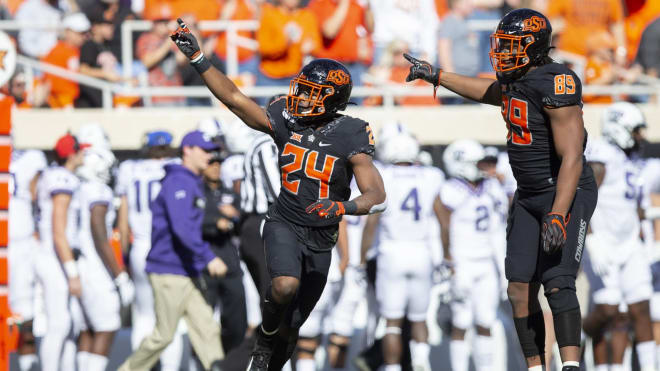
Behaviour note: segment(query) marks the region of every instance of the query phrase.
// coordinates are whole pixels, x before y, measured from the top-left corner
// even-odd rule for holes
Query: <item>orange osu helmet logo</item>
[[[546,29],[546,23],[544,19],[536,16],[533,16],[523,21],[524,24],[523,31],[531,31],[536,32],[542,29]]]
[[[350,81],[350,77],[345,71],[341,70],[331,70],[330,72],[329,70],[327,77],[327,81],[332,82],[337,85],[344,85],[349,83]]]

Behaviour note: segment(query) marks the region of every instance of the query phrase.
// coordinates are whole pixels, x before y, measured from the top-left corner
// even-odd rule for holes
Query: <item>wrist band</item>
[[[344,201],[343,204],[345,210],[345,214],[350,215],[352,215],[356,213],[357,211],[357,204],[353,201]]]
[[[200,75],[208,70],[211,66],[211,65],[210,61],[206,58],[202,52],[200,52],[198,56],[190,61],[191,65],[193,66]]]
[[[63,265],[65,273],[68,278],[75,278],[79,276],[77,265],[75,261],[73,260],[69,260],[71,261],[64,262]]]

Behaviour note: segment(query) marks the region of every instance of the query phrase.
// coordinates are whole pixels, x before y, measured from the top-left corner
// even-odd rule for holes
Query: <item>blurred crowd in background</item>
[[[224,32],[198,31],[198,21],[229,20],[259,20],[256,31],[239,31],[239,35],[255,40],[256,48],[237,47],[238,74],[230,76],[241,86],[288,86],[291,79],[310,58],[332,58],[345,63],[353,75],[354,85],[379,86],[386,84],[404,84],[409,64],[401,55],[406,52],[439,65],[445,70],[476,76],[494,76],[488,55],[492,28],[474,26],[476,21],[495,22],[513,8],[528,7],[541,11],[551,19],[554,33],[554,59],[570,64],[586,85],[633,84],[655,84],[660,72],[660,2],[647,0],[270,0],[1,0],[0,19],[41,24],[62,22],[60,29],[32,27],[9,33],[16,41],[19,54],[105,81],[133,86],[199,86],[203,82],[169,39],[170,32],[176,29],[175,18],[182,17],[203,42],[203,49],[217,67],[226,71],[227,53],[227,36]],[[101,107],[101,90],[38,71],[25,71],[20,66],[4,90],[16,98],[20,107]],[[148,31],[133,33],[133,57],[132,76],[126,77],[121,73],[122,49],[121,22],[141,19],[154,22]],[[209,98],[154,97],[150,104],[157,106],[211,105]],[[397,97],[394,103],[400,105],[465,103],[452,97],[433,99],[430,93],[428,97]],[[585,102],[607,103],[616,100],[646,101],[649,97],[585,95]],[[141,97],[115,96],[114,105],[139,106],[144,104]],[[366,97],[357,103],[371,106],[382,104],[382,97]]]

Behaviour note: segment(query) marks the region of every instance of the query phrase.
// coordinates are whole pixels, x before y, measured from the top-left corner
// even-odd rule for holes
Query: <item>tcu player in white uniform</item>
[[[115,215],[112,189],[107,185],[111,179],[111,170],[116,160],[113,154],[107,149],[93,146],[85,151],[84,164],[76,171],[82,181],[79,192],[80,212],[80,230],[79,235],[81,255],[78,261],[82,285],[82,294],[81,301],[84,317],[78,344],[78,370],[104,371],[108,362],[108,356],[115,332],[121,327],[120,310],[120,302],[124,305],[129,305],[133,298],[134,288],[126,272],[119,266],[109,242]]]
[[[641,130],[646,126],[642,112],[631,103],[620,102],[607,106],[602,119],[602,138],[588,141],[586,157],[593,169],[599,189],[598,202],[590,224],[591,232],[585,242],[588,253],[585,260],[584,269],[590,282],[594,307],[593,311],[583,321],[584,332],[593,339],[594,355],[597,371],[608,369],[604,334],[606,327],[614,321],[621,303],[627,304],[634,331],[639,362],[642,371],[655,370],[655,348],[649,312],[649,302],[652,292],[649,261],[640,238],[640,198],[642,194],[642,185],[639,178],[640,166],[634,162],[638,144],[641,139]],[[623,370],[623,357],[613,360],[609,370]]]
[[[83,163],[83,150],[75,137],[68,134],[59,139],[55,147],[55,154],[57,165],[46,168],[40,178],[37,188],[38,205],[40,213],[40,219],[38,225],[41,242],[41,248],[37,256],[36,270],[38,278],[43,288],[47,322],[47,328],[41,343],[39,352],[42,371],[75,370],[76,335],[79,330],[73,323],[80,316],[79,300],[82,289],[78,268],[74,255],[74,248],[78,247],[78,230],[79,214],[78,191],[80,183],[75,174],[76,169]]]
[[[452,369],[456,371],[467,371],[469,363],[469,347],[465,340],[465,332],[473,326],[477,328],[472,353],[477,371],[493,369],[494,344],[491,335],[491,327],[495,321],[500,298],[498,284],[497,250],[501,244],[497,239],[502,237],[500,232],[501,222],[500,208],[502,202],[508,199],[498,180],[486,178],[485,163],[479,163],[484,160],[486,154],[482,146],[476,141],[467,139],[453,142],[445,150],[443,155],[446,171],[451,178],[441,188],[441,234],[446,263],[453,268],[452,287],[452,328],[450,344],[450,354]]]
[[[383,340],[384,371],[394,371],[401,369],[400,363],[402,351],[401,328],[405,316],[411,323],[411,337],[410,346],[413,368],[420,370],[430,370],[428,335],[426,320],[433,269],[429,224],[436,223],[437,211],[439,204],[439,191],[444,177],[438,169],[414,165],[419,151],[419,144],[409,135],[403,134],[389,138],[383,148],[382,159],[392,164],[381,169],[389,205],[384,213],[370,215],[367,220],[363,237],[363,247],[375,238],[371,234],[377,224],[377,238],[379,242],[377,255],[376,294],[379,303],[381,316],[386,319],[386,333]]]
[[[163,131],[154,131],[146,134],[145,139],[146,159],[136,160],[129,160],[122,162],[119,168],[115,193],[120,199],[117,221],[123,251],[128,253],[129,270],[135,286],[135,298],[132,307],[132,321],[131,344],[133,350],[137,349],[141,341],[152,332],[155,322],[155,316],[152,289],[145,271],[146,258],[151,246],[151,214],[150,203],[158,194],[160,190],[160,181],[165,175],[163,167],[172,157],[173,151],[170,146],[172,139],[171,133]],[[177,335],[161,355],[160,361],[162,371],[172,371],[179,370],[183,349],[182,336]],[[130,244],[131,234],[133,239]]]
[[[47,166],[46,158],[43,152],[35,150],[14,150],[11,156],[10,171],[11,175],[9,213],[9,240],[8,251],[9,273],[9,305],[19,324],[19,342],[17,352],[19,356],[19,367],[21,371],[28,371],[37,363],[36,346],[32,328],[34,316],[35,285],[36,281],[35,270],[35,255],[38,250],[38,242],[35,236],[34,206],[36,199],[36,185],[41,173]]]

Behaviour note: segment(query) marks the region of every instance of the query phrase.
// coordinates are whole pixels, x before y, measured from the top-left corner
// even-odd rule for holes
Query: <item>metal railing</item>
[[[42,71],[66,79],[102,90],[103,109],[111,109],[113,105],[113,94],[143,97],[147,106],[151,97],[189,97],[193,98],[212,97],[211,92],[204,86],[167,87],[161,86],[132,86],[126,83],[113,83],[74,72],[27,57],[18,55],[17,63],[31,69]],[[258,21],[199,21],[198,28],[202,31],[225,31],[227,35],[227,75],[238,75],[238,58],[237,54],[239,46],[256,50],[258,45],[255,40],[241,36],[237,32],[248,30],[257,30]],[[431,87],[415,87],[392,83],[380,83],[375,82],[374,86],[354,86],[352,96],[358,98],[377,96],[383,97],[383,105],[387,107],[394,106],[396,97],[428,97],[431,93]],[[644,85],[588,85],[583,87],[583,94],[588,95],[601,95],[610,96],[623,95],[660,96],[660,80],[647,78]],[[151,28],[151,21],[127,20],[121,24],[122,42],[122,76],[129,78],[133,75],[133,61],[134,55],[133,32],[146,31]],[[15,21],[0,21],[0,30],[19,30],[23,28],[53,30],[62,29],[61,23],[31,24]],[[247,95],[253,97],[266,97],[287,92],[288,86],[275,87],[253,86],[240,89]],[[480,31],[491,30],[496,26],[496,20],[469,21],[471,29]],[[442,97],[457,96],[443,87],[437,90],[437,96]],[[217,104],[216,99],[211,100]]]

